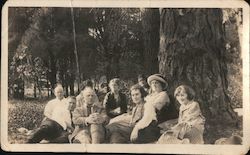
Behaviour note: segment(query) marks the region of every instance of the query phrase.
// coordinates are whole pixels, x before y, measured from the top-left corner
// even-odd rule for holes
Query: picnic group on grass
[[[121,91],[121,82],[119,78],[115,78],[102,85],[106,91],[108,86],[110,91],[105,94],[97,93],[90,81],[86,82],[84,87],[77,97],[71,96],[64,98],[63,88],[60,84],[55,88],[54,93],[56,98],[48,102],[44,110],[45,117],[38,128],[34,129],[28,138],[27,143],[39,143],[44,140],[47,143],[85,143],[89,144],[110,143],[135,143],[139,144],[146,143],[169,144],[184,144],[188,143],[195,144],[204,144],[203,136],[205,121],[200,109],[199,104],[195,99],[195,93],[192,88],[186,85],[181,85],[176,88],[174,94],[175,99],[180,103],[179,115],[174,114],[174,106],[170,101],[167,91],[168,84],[164,77],[160,74],[154,74],[146,78],[143,76],[138,76],[138,84],[131,86],[129,94],[132,100],[133,107],[131,111],[128,104],[128,96]]]

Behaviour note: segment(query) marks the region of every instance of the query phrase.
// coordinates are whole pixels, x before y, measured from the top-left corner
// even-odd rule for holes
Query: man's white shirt
[[[56,98],[48,102],[48,103],[45,107],[44,114],[46,117],[55,121],[62,126],[64,130],[66,130],[68,125],[72,124],[71,123],[70,111],[68,109],[67,103],[68,104],[66,99],[64,98],[61,100],[60,100]]]

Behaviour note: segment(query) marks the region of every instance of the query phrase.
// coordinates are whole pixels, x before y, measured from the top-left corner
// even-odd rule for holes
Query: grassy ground
[[[37,101],[35,100],[28,100],[24,101],[16,100],[10,100],[9,103],[8,127],[8,139],[11,144],[15,143],[19,144],[25,142],[27,138],[28,137],[21,133],[16,130],[22,127],[31,130],[39,126],[43,118],[43,111],[45,106],[48,101],[48,100]],[[205,132],[204,137],[205,143],[207,144],[212,143],[212,144],[218,139],[224,137],[229,137],[233,134],[236,134],[242,136],[242,118],[241,116],[238,126],[223,126],[223,128],[222,129],[220,125],[216,125],[208,127],[207,130],[211,131],[215,131],[213,132]]]
[[[17,129],[23,127],[27,129],[31,130],[37,127],[41,122],[43,118],[43,111],[45,106],[47,102],[46,100],[41,101],[31,100],[22,101],[18,100],[13,100],[9,101],[8,121],[8,135],[9,133],[8,139],[10,143],[22,143],[26,140],[26,136],[18,132]]]
[[[215,141],[221,138],[228,138],[233,135],[237,135],[241,137],[243,136],[242,125],[242,115],[241,117],[240,115],[239,120],[237,125],[222,124],[208,125],[206,127],[206,129],[204,133],[204,140],[206,144],[214,144]]]

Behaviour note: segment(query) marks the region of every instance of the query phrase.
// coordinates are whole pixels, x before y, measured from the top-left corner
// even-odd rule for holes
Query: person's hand
[[[186,129],[183,129],[187,127],[187,123],[183,122],[185,123],[182,123],[178,124],[172,128],[173,134],[174,137],[178,138],[183,137],[183,130],[184,130]]]
[[[101,114],[97,113],[93,113],[92,115],[91,113],[91,116],[93,119],[94,124],[102,124],[105,120],[106,119],[102,117]]]
[[[172,133],[173,137],[174,137],[178,138],[180,130],[172,130],[173,132]]]
[[[72,143],[72,140],[73,138],[71,134],[69,134],[68,137],[69,142]]]
[[[94,119],[96,119],[98,117],[99,113],[93,113],[89,115]]]
[[[131,134],[130,138],[131,142],[134,142],[138,137],[138,129],[136,128],[134,128]]]
[[[171,130],[180,130],[182,126],[182,124],[177,124],[172,127],[171,126]]]
[[[111,111],[113,114],[117,115],[121,113],[121,111],[120,107],[117,108]]]
[[[74,130],[74,128],[70,126],[71,127],[67,127],[67,131],[70,133],[72,133]]]
[[[117,113],[121,113],[121,108],[119,107],[113,110],[115,111],[113,112]]]
[[[104,122],[102,123],[106,125],[110,123],[110,118],[106,115],[105,115],[102,117],[104,121]]]
[[[178,124],[176,125],[171,128],[172,134],[173,136],[177,138],[179,135],[179,133],[181,129],[182,125],[180,124]]]
[[[93,115],[89,115],[85,120],[85,123],[88,124],[94,124],[95,122],[94,121],[95,119]]]
[[[135,123],[131,121],[129,123],[130,128],[131,127],[135,126]]]

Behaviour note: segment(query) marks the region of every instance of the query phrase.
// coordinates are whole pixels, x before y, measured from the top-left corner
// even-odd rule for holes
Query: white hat
[[[166,85],[162,88],[165,89],[166,88],[168,84],[164,78],[161,74],[154,74],[150,76],[149,76],[147,80],[147,81],[150,86],[151,81],[156,80],[161,82]]]

